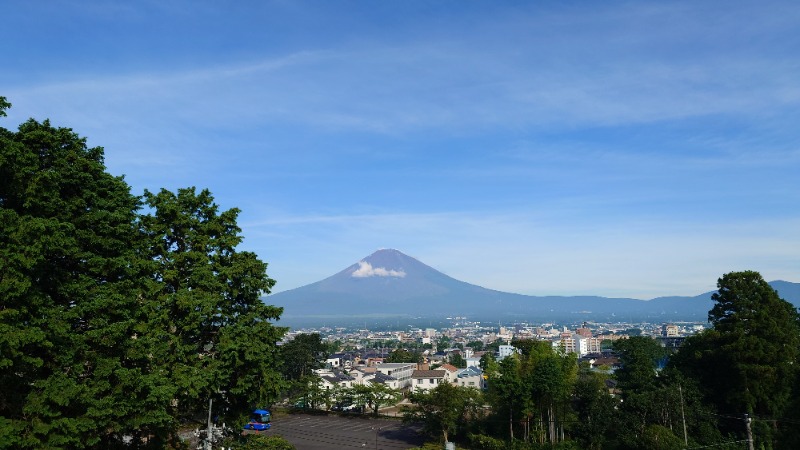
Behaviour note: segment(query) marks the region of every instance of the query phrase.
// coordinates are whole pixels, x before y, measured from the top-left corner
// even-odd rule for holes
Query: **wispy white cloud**
[[[602,14],[584,30],[577,28],[584,17],[569,18],[572,11],[561,11],[559,17],[548,16],[555,26],[529,13],[500,25],[484,24],[475,36],[490,36],[484,43],[467,34],[457,40],[436,36],[401,42],[376,41],[355,47],[287,52],[283,56],[223,63],[206,61],[196,67],[102,76],[75,72],[62,75],[74,81],[10,87],[12,96],[38,110],[87,109],[133,122],[144,114],[176,121],[193,120],[230,128],[275,121],[333,130],[368,130],[381,133],[405,133],[413,130],[536,127],[551,129],[645,123],[721,114],[755,116],[800,105],[800,92],[796,80],[798,59],[751,49],[697,47],[699,58],[683,47],[700,40],[700,31],[721,33],[720,41],[739,32],[735,22],[710,24],[681,7],[659,9],[653,14],[651,5],[632,8],[623,15]],[[660,16],[677,21],[637,35],[635,40],[624,34],[635,13],[654,23]],[[674,51],[678,57],[660,56],[659,52]],[[529,35],[529,28],[539,28],[539,34]],[[506,40],[518,43],[510,50]],[[567,37],[561,27],[570,29]]]
[[[800,9],[793,1],[766,6],[747,2],[536,4],[511,7],[492,3],[442,15],[394,16],[390,27],[363,11],[363,21],[344,31],[320,13],[331,28],[302,30],[302,38],[242,39],[235,48],[196,52],[174,63],[165,54],[151,61],[145,56],[125,68],[64,60],[63,67],[30,75],[10,70],[0,75],[4,95],[15,105],[1,124],[18,123],[31,116],[72,127],[93,145],[105,145],[111,173],[127,175],[135,190],[194,185],[210,187],[222,205],[243,206],[244,244],[264,257],[281,290],[316,281],[358,260],[374,248],[394,246],[457,278],[497,289],[537,294],[617,294],[644,298],[668,294],[694,294],[708,289],[723,272],[747,267],[762,271],[767,278],[797,278],[800,188],[794,174],[800,161],[800,143],[795,126],[800,115],[800,57],[795,50]],[[148,9],[108,5],[95,11],[67,1],[85,18],[114,19],[124,8],[135,8],[135,18],[171,29],[162,17],[198,19],[187,3],[151,4]],[[218,32],[237,37],[242,15],[220,17]],[[287,2],[277,10],[305,18],[318,11],[301,2]],[[163,35],[174,50],[197,50],[181,44],[193,36]],[[222,13],[215,4],[202,4],[202,17]],[[30,45],[25,58],[46,58],[48,54]],[[360,191],[368,176],[378,189]]]

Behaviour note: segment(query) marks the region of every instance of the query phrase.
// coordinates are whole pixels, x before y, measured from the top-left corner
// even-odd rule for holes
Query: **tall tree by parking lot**
[[[232,411],[274,399],[281,383],[275,368],[275,344],[285,331],[271,324],[282,310],[261,304],[260,296],[272,287],[264,264],[251,253],[236,251],[241,240],[234,210],[218,214],[210,194],[192,189],[146,195],[150,214],[140,215],[141,202],[122,178],[106,172],[103,148],[86,146],[86,140],[71,130],[31,119],[12,131],[0,127],[0,371],[0,448],[114,448],[127,439],[143,447],[166,448],[182,416],[200,414],[212,395]],[[0,97],[0,117],[9,103]]]
[[[86,141],[71,130],[30,119],[15,132],[0,128],[0,318],[0,447],[31,448],[102,447],[134,429],[161,436],[172,422],[165,409],[172,391],[166,379],[152,369],[147,350],[135,338],[140,317],[140,299],[144,279],[137,251],[141,243],[136,228],[138,202],[123,179],[106,173],[102,148],[87,148]]]
[[[146,260],[150,268],[152,289],[148,293],[146,304],[150,328],[157,336],[156,356],[167,369],[166,373],[176,390],[172,416],[180,417],[181,413],[202,410],[210,399],[217,400],[220,410],[230,409],[236,411],[273,402],[282,390],[283,382],[278,371],[277,343],[287,330],[271,325],[279,317],[283,309],[265,305],[261,300],[261,295],[270,291],[275,282],[266,275],[267,264],[259,260],[255,254],[236,250],[242,239],[236,219],[240,210],[232,209],[220,213],[209,191],[186,188],[174,193],[163,189],[158,193],[145,192],[144,200],[152,213],[140,217],[146,240]]]

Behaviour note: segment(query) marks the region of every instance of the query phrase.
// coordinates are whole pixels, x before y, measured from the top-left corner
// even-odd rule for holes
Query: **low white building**
[[[464,387],[468,387],[485,390],[488,386],[487,381],[483,376],[483,374],[480,368],[472,366],[464,369],[461,369],[457,372],[454,384]]]
[[[334,369],[338,369],[342,367],[342,361],[340,357],[328,357],[326,361],[326,366]]]
[[[320,386],[324,389],[333,389],[337,387],[347,388],[352,387],[355,381],[354,377],[352,377],[336,369],[321,369],[314,371],[320,376]]]
[[[412,389],[417,390],[426,391],[434,388],[440,384],[449,382],[447,378],[447,370],[414,370],[412,377]]]

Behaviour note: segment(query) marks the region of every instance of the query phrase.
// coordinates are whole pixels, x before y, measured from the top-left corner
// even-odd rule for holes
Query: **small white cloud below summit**
[[[383,277],[395,277],[402,278],[406,276],[405,272],[401,270],[400,271],[383,268],[381,267],[373,268],[371,264],[365,261],[359,261],[359,268],[354,271],[350,276],[357,278],[364,278],[376,276]]]

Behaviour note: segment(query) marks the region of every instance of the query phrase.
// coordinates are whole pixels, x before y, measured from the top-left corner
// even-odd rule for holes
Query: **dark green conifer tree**
[[[799,394],[794,390],[798,372],[798,357],[800,349],[800,329],[797,310],[780,296],[756,271],[729,272],[718,280],[718,292],[711,296],[715,303],[709,314],[709,320],[713,328],[690,338],[673,358],[673,364],[687,376],[698,381],[708,402],[714,405],[721,415],[741,418],[746,412],[753,420],[753,430],[757,447],[763,444],[766,449],[778,444],[778,425],[784,416],[791,401]],[[722,422],[723,431],[744,436],[745,427],[742,419]]]
[[[122,178],[111,176],[105,170],[102,147],[88,148],[85,140],[71,130],[30,119],[13,132],[0,127],[0,333],[0,447],[29,448],[63,448],[108,447],[125,435],[162,435],[171,422],[164,407],[169,400],[168,382],[150,368],[149,354],[136,339],[142,288],[141,266],[137,264],[138,236],[135,224],[139,204]]]

